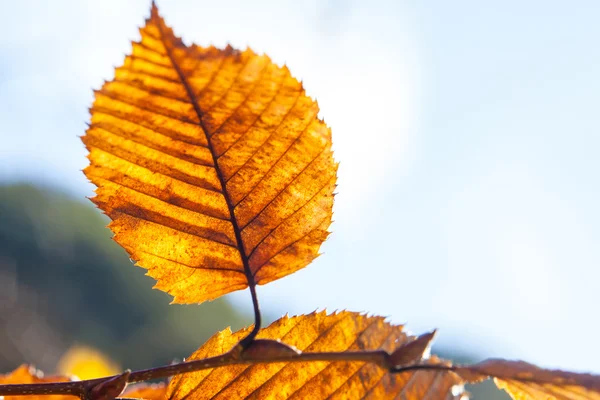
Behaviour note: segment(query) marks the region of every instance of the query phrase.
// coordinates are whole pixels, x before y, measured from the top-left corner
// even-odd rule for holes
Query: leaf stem
[[[248,348],[257,335],[260,330],[261,326],[261,314],[256,291],[256,285],[253,278],[249,287],[252,299],[255,321],[254,326],[251,332],[245,337],[240,341],[239,345],[244,349]]]

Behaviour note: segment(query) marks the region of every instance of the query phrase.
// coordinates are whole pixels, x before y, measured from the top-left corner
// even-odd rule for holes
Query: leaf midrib
[[[254,277],[250,268],[248,256],[245,251],[240,228],[236,220],[234,206],[226,189],[226,181],[222,172],[218,164],[218,159],[210,137],[208,131],[203,122],[203,112],[200,107],[192,89],[185,75],[173,56],[171,47],[165,38],[164,26],[159,21],[157,24],[160,35],[160,40],[165,48],[167,55],[178,75],[184,87],[196,113],[199,121],[199,125],[204,133],[208,142],[208,146],[213,162],[215,170],[221,186],[221,193],[223,194],[230,216],[230,221],[234,231],[237,247],[241,257],[244,269],[244,274],[248,282],[248,285],[252,288],[256,285]],[[217,69],[216,74],[221,69]]]

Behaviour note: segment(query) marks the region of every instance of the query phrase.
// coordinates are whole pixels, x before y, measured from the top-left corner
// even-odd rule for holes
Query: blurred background
[[[600,5],[597,1],[406,1],[223,1],[157,0],[164,18],[188,44],[246,47],[269,54],[278,64],[286,63],[320,105],[321,115],[333,129],[336,158],[341,162],[332,236],[323,247],[324,255],[302,271],[258,289],[267,321],[285,314],[307,313],[316,309],[365,311],[385,316],[415,332],[439,328],[435,350],[448,358],[473,361],[488,357],[519,358],[545,366],[600,373],[600,346],[598,342],[600,294],[600,182],[600,80],[599,25]],[[122,61],[149,11],[149,0],[56,1],[0,0],[0,130],[0,369],[7,372],[26,360],[52,372],[66,350],[75,344],[95,347],[123,368],[149,367],[187,356],[211,334],[232,324],[234,330],[251,322],[250,294],[243,291],[201,306],[169,306],[169,296],[156,290],[142,269],[133,267],[123,250],[111,240],[105,218],[85,198],[94,192],[81,171],[88,163],[79,137],[85,131],[92,94]]]

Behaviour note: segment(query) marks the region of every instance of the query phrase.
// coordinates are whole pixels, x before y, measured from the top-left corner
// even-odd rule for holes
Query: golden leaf
[[[172,379],[167,390],[167,398],[175,400],[220,399],[326,399],[385,399],[392,398],[415,399],[450,399],[456,397],[451,392],[452,387],[463,382],[455,373],[447,371],[413,371],[396,374],[390,373],[374,364],[359,362],[342,362],[312,361],[308,362],[279,363],[248,365],[234,365],[179,375]],[[300,350],[313,352],[326,351],[373,350],[380,349],[391,351],[415,339],[403,333],[403,327],[386,323],[382,317],[370,317],[350,312],[343,312],[327,315],[324,311],[303,316],[283,317],[258,333],[257,339],[280,339],[284,343]],[[249,332],[250,327],[232,334],[228,329],[216,334],[191,356],[188,361],[220,355],[231,349]],[[431,358],[430,364],[441,364],[437,358]]]
[[[91,379],[114,375],[121,372],[120,367],[106,356],[93,348],[85,346],[75,345],[70,348],[61,358],[58,363],[57,368],[58,373],[69,376],[73,375],[81,379]]]
[[[121,397],[126,398],[136,398],[148,400],[161,400],[165,399],[167,385],[163,384],[137,384],[135,385],[129,386],[121,396]]]
[[[150,16],[141,32],[141,41],[133,44],[133,52],[115,72],[115,79],[96,91],[90,126],[82,139],[89,151],[90,165],[83,172],[98,188],[92,200],[113,220],[109,226],[115,234],[114,238],[157,282],[156,287],[171,294],[177,303],[194,303],[214,299],[229,292],[272,281],[297,271],[318,256],[319,247],[326,238],[331,220],[337,165],[333,160],[330,129],[317,116],[319,108],[285,67],[278,67],[266,56],[246,50],[186,47],[164,22],[154,4]]]
[[[499,359],[490,359],[474,365],[455,368],[455,372],[468,381],[475,382],[492,377],[499,388],[506,390],[514,400],[600,400],[600,375],[581,374],[556,370],[542,369],[534,365],[520,361],[511,361]]]
[[[23,364],[10,373],[4,375],[0,375],[0,385],[19,384],[32,384],[58,382],[66,382],[71,381],[71,378],[63,376],[51,376],[45,377],[42,372],[30,365]],[[22,395],[18,396],[3,396],[4,400],[73,400],[74,396],[66,395]]]

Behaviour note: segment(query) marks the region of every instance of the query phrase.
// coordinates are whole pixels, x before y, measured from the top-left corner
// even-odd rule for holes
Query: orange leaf
[[[58,382],[67,382],[72,380],[69,377],[61,376],[51,376],[45,377],[43,373],[32,366],[25,364],[23,364],[9,374],[4,375],[0,375],[0,385],[17,384],[32,384]],[[75,397],[68,395],[24,395],[20,396],[4,396],[4,400],[73,400]]]
[[[161,400],[165,399],[167,386],[164,384],[136,384],[128,387],[125,391],[121,397],[126,398],[136,398],[148,400]]]
[[[253,399],[325,399],[381,399],[394,398],[421,399],[426,396],[430,399],[455,398],[450,389],[463,381],[455,374],[448,371],[414,371],[392,374],[372,363],[312,361],[306,362],[260,364],[252,365],[233,365],[175,376],[171,381],[167,390],[167,398],[176,400],[244,398]],[[286,315],[258,333],[258,339],[277,339],[302,351],[313,352],[326,351],[373,350],[380,349],[391,351],[415,338],[405,335],[402,326],[389,325],[382,317],[369,317],[356,313],[344,312],[328,315],[324,312],[288,318]],[[220,355],[231,349],[249,332],[248,328],[232,334],[229,330],[222,331],[211,338],[187,360],[194,360]],[[279,352],[279,344],[264,341],[261,345]],[[441,364],[438,359],[433,358],[428,361],[432,364]]]
[[[74,345],[62,356],[57,365],[57,372],[63,375],[74,376],[80,379],[91,379],[114,375],[121,373],[121,368],[113,361],[96,349],[86,346]]]
[[[89,151],[90,165],[83,172],[98,188],[93,200],[113,221],[109,226],[115,234],[114,238],[157,282],[156,287],[171,294],[177,303],[204,302],[255,283],[263,284],[290,274],[305,266],[318,256],[319,247],[326,238],[331,220],[337,165],[333,160],[330,129],[317,116],[319,108],[305,93],[301,83],[291,76],[288,69],[276,66],[267,56],[245,50],[187,47],[164,22],[154,4],[150,16],[141,32],[141,42],[133,44],[133,52],[115,72],[115,79],[97,91],[91,113],[91,125],[82,139]]]
[[[516,400],[532,400],[536,399],[553,400],[600,400],[600,375],[581,374],[556,370],[542,369],[534,365],[520,361],[512,361],[497,359],[491,359],[472,366],[457,367],[453,370],[468,381],[477,382],[492,376],[498,387],[505,390]]]

